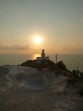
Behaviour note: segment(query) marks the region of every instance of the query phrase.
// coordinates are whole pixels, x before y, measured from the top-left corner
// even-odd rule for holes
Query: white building
[[[49,60],[49,56],[45,57],[45,53],[44,50],[42,50],[41,57],[36,57],[36,60],[40,60],[38,61],[45,60]]]

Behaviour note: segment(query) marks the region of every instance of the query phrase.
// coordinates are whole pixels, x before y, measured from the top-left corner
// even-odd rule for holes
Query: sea
[[[19,65],[27,60],[32,60],[37,59],[35,58],[40,56],[40,54],[24,54],[26,55],[22,54],[0,54],[0,66],[7,65]],[[75,55],[71,54],[58,54],[58,58],[57,61],[63,61],[63,62],[70,71],[78,69],[77,68],[77,66],[79,70],[83,72],[83,55],[81,54],[82,55],[73,54]],[[48,55],[51,61],[52,60],[54,62],[56,62],[56,58],[55,54],[50,54],[52,55]]]

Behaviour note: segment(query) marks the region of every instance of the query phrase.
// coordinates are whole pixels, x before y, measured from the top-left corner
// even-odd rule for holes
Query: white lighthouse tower
[[[41,57],[44,58],[45,58],[45,54],[44,50],[42,50]]]
[[[38,61],[45,60],[49,60],[49,56],[45,57],[45,53],[43,48],[41,55],[41,57],[36,57],[36,60],[40,60]]]

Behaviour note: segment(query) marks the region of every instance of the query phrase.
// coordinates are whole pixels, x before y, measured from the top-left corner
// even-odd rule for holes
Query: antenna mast
[[[55,55],[56,60],[56,64],[57,64],[58,54]]]

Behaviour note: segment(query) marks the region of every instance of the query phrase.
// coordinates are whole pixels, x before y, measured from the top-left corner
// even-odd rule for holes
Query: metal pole
[[[56,60],[56,65],[57,63],[58,55],[56,54],[55,56]]]

